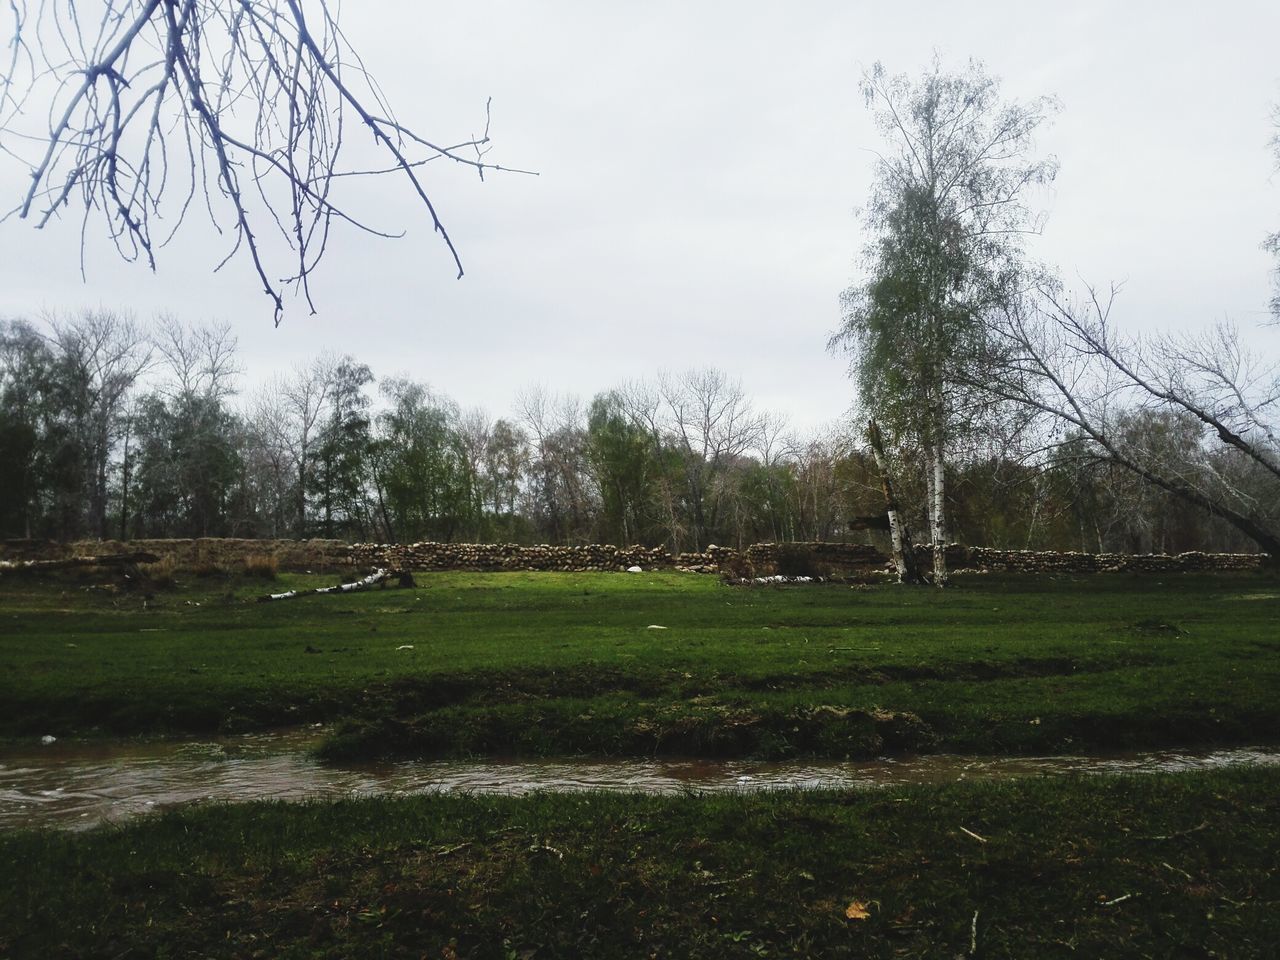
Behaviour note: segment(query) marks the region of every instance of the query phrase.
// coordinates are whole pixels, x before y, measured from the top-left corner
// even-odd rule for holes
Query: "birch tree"
[[[1051,181],[1058,171],[1055,158],[1033,158],[1034,136],[1057,108],[1048,97],[1025,103],[1003,101],[997,81],[975,60],[957,73],[946,72],[937,59],[919,80],[889,74],[878,63],[863,78],[862,93],[884,140],[864,221],[873,239],[866,252],[867,279],[844,293],[845,322],[833,343],[853,352],[853,370],[864,408],[896,442],[916,445],[925,459],[934,583],[942,587],[947,581],[947,463],[975,411],[955,369],[983,355],[987,314],[1011,294],[1022,267],[1023,237],[1039,232],[1043,218],[1029,205],[1033,188]]]

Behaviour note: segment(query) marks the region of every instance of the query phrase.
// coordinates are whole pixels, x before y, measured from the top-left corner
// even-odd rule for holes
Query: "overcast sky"
[[[1280,2],[881,3],[648,2],[641,3],[360,1],[346,3],[342,23],[404,122],[433,139],[450,142],[480,131],[485,98],[493,97],[492,160],[541,172],[477,179],[434,164],[427,184],[461,252],[467,276],[455,281],[451,260],[401,182],[387,178],[363,203],[375,221],[410,232],[395,242],[341,232],[315,283],[319,316],[294,301],[278,330],[245,257],[212,274],[227,246],[196,220],[161,257],[157,274],[120,262],[103,242],[87,247],[87,281],[80,279],[78,216],[37,231],[21,220],[0,224],[0,316],[100,306],[129,309],[143,319],[165,310],[192,322],[223,318],[233,323],[250,383],[325,350],[351,353],[382,375],[407,373],[467,404],[505,414],[517,388],[535,381],[584,396],[659,370],[714,365],[741,379],[760,405],[786,413],[801,430],[834,419],[850,405],[844,362],[824,349],[839,320],[838,293],[854,279],[863,238],[854,210],[867,198],[877,137],[857,89],[860,74],[878,59],[892,72],[919,73],[936,49],[949,64],[983,59],[1010,99],[1056,94],[1064,109],[1038,145],[1061,160],[1045,233],[1031,249],[1070,278],[1126,284],[1115,316],[1135,329],[1195,326],[1228,316],[1247,328],[1264,317],[1273,263],[1258,245],[1280,226],[1280,185],[1267,144],[1280,91]],[[0,188],[12,203],[25,186],[26,169],[0,155]]]

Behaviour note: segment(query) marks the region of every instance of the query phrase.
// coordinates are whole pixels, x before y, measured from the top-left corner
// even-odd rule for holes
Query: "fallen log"
[[[388,569],[380,568],[373,571],[370,575],[359,580],[349,583],[310,589],[286,591],[282,593],[259,596],[256,602],[265,602],[288,599],[310,595],[353,592],[365,590],[375,585],[385,582],[398,574]]]
[[[108,566],[130,566],[139,564],[159,562],[161,558],[154,554],[143,552],[128,553],[97,556],[77,556],[54,560],[0,561],[0,574],[42,573],[74,568]]]

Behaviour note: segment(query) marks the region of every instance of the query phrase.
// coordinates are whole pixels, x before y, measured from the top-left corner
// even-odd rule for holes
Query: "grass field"
[[[0,836],[0,956],[19,958],[139,957],[405,958],[886,957],[953,958],[1274,957],[1280,938],[1280,875],[1276,870],[1280,814],[1280,771],[1243,770],[1210,774],[1015,781],[891,791],[671,798],[549,794],[521,798],[449,797],[202,808],[76,836],[51,832]]]
[[[944,591],[838,585],[741,588],[696,574],[506,574],[419,574],[419,587],[253,604],[262,583],[194,578],[154,597],[88,591],[80,581],[0,581],[0,737],[203,734],[325,721],[335,731],[326,748],[330,756],[513,754],[847,756],[930,749],[994,753],[1280,741],[1280,581],[1273,575],[1040,578],[969,576]],[[333,577],[285,576],[272,590],[331,582]]]
[[[848,757],[918,749],[1007,753],[1280,742],[1280,582],[1275,575],[1045,578],[964,576],[951,591],[835,585],[740,588],[692,574],[422,574],[417,588],[254,604],[263,583],[199,577],[154,596],[86,590],[91,581],[0,580],[0,739],[208,734],[324,722],[330,758],[393,755],[546,754]],[[189,809],[81,834],[21,831],[0,837],[0,957],[463,957],[532,960],[553,957],[1274,957],[1280,937],[1280,770],[1249,769],[1141,777],[1064,777],[881,791],[661,797],[622,795],[445,796]],[[286,576],[270,589],[321,584],[332,578]]]

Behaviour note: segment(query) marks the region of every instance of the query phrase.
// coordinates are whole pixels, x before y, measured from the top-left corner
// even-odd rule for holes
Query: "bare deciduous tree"
[[[247,419],[252,440],[251,449],[252,466],[267,494],[263,499],[270,505],[269,528],[271,537],[282,537],[289,526],[285,514],[292,472],[290,412],[283,381],[277,377],[259,387],[253,396]]]
[[[109,311],[85,311],[73,319],[47,318],[63,365],[58,377],[59,387],[73,396],[69,406],[74,422],[69,425],[80,447],[88,494],[88,528],[104,540],[108,535],[107,503],[111,453],[124,428],[123,415],[129,390],[152,362],[152,354],[146,331],[130,316]]]
[[[159,318],[153,342],[168,371],[169,379],[164,391],[173,399],[187,399],[199,396],[218,403],[235,392],[234,378],[242,372],[235,359],[238,340],[231,331],[230,324],[224,321],[202,326],[187,326],[170,314]]]
[[[297,367],[283,386],[283,393],[292,426],[288,435],[291,455],[297,474],[297,520],[299,537],[306,537],[307,491],[313,466],[312,450],[334,378],[334,370],[338,361],[333,355],[326,353],[316,357],[307,365]]]
[[[1121,334],[1110,320],[1116,289],[1104,296],[1093,290],[1074,301],[1053,286],[1043,285],[1034,293],[1008,304],[1000,331],[1005,375],[980,385],[989,392],[1038,410],[1067,430],[1070,438],[1083,438],[1092,454],[1228,522],[1273,557],[1280,557],[1280,369],[1260,362],[1243,347],[1236,329],[1225,323],[1204,334],[1143,339]],[[1143,410],[1166,411],[1200,427],[1203,439],[1223,446],[1226,457],[1192,456],[1183,445],[1166,444],[1151,432],[1130,429],[1134,412]]]
[[[280,323],[287,289],[298,290],[314,313],[309,278],[323,257],[333,224],[343,222],[381,238],[398,235],[365,222],[342,197],[345,178],[398,177],[405,183],[444,242],[462,277],[461,260],[425,183],[423,165],[441,159],[484,172],[505,169],[487,160],[489,111],[486,104],[482,133],[448,144],[426,138],[398,119],[339,25],[335,0],[103,0],[91,16],[77,0],[9,0],[8,64],[0,62],[0,151],[23,162],[30,174],[27,189],[10,215],[33,219],[41,227],[73,205],[83,207],[82,244],[91,216],[104,217],[109,237],[123,258],[155,267],[157,251],[169,242],[193,206],[203,206],[231,245],[219,268],[238,253],[247,255]],[[348,141],[353,130],[372,138],[376,160],[366,154],[347,167]],[[47,125],[28,119],[47,112]]]
[[[718,526],[722,475],[731,464],[761,443],[762,423],[740,382],[731,380],[721,371],[707,367],[675,376],[665,374],[660,377],[657,390],[664,408],[663,417],[669,442],[682,453],[686,477],[685,495],[696,547],[706,547],[708,534]]]
[[[579,399],[569,395],[553,395],[544,386],[535,384],[521,390],[515,399],[520,421],[527,430],[533,452],[529,471],[530,495],[534,512],[542,514],[548,527],[561,542],[580,542],[588,537],[593,505],[598,498],[589,472],[585,446],[585,414]]]

